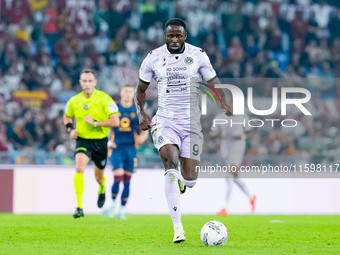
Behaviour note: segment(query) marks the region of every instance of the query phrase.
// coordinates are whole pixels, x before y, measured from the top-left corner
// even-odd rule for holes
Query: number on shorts
[[[194,144],[193,147],[193,155],[196,156],[199,154],[199,145],[198,144]]]

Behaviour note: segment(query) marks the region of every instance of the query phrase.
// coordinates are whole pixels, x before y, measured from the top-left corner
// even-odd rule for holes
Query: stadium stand
[[[263,129],[256,129],[247,146],[247,155],[312,155],[332,161],[340,157],[340,122],[338,117],[340,110],[339,99],[339,87],[337,80],[340,70],[340,1],[308,0],[200,0],[184,1],[145,0],[141,1],[120,0],[0,0],[0,163],[72,164],[72,149],[75,145],[68,138],[61,118],[66,100],[79,92],[78,80],[80,69],[93,68],[98,78],[98,88],[117,98],[120,87],[126,83],[136,84],[138,79],[138,67],[145,56],[151,49],[164,44],[163,33],[164,24],[169,18],[178,17],[186,20],[188,28],[188,42],[203,48],[207,53],[220,78],[250,78],[260,82],[255,89],[258,96],[269,96],[261,79],[280,78],[292,87],[306,84],[318,106],[312,122],[302,116],[296,116],[302,123],[295,133],[287,135],[278,127]],[[156,110],[156,87],[148,89],[148,112],[151,116]],[[151,142],[140,148],[145,155],[157,157]],[[204,153],[212,154],[216,152],[216,145],[210,145],[208,141]],[[311,145],[315,137],[319,142],[317,147]],[[320,82],[319,78],[329,78],[327,82]],[[203,125],[204,130],[209,129],[209,125]]]

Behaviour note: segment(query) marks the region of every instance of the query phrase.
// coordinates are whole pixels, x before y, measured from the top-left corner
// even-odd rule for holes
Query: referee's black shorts
[[[107,146],[108,138],[96,139],[86,139],[78,137],[76,141],[76,150],[75,155],[78,153],[83,153],[87,155],[94,163],[99,169],[104,169],[106,165],[107,161],[107,157],[108,151]]]

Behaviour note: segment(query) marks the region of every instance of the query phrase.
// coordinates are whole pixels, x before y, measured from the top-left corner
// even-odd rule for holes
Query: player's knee
[[[165,169],[177,169],[178,167],[178,162],[179,158],[177,146],[176,148],[175,146],[169,147],[164,146],[160,151],[160,155],[162,159]]]
[[[167,178],[171,180],[178,180],[179,176],[178,171],[174,169],[168,169],[170,170],[166,170],[164,175],[165,177],[166,178]]]
[[[96,175],[96,177],[95,177],[97,182],[100,183],[102,183],[104,181],[104,177],[102,176]]]
[[[113,169],[114,173],[114,175],[118,175],[123,176],[124,172],[124,169],[123,168],[119,168],[117,169]]]
[[[83,167],[77,166],[76,167],[76,173],[82,173],[83,174],[85,169]]]
[[[102,172],[96,172],[95,174],[95,178],[98,183],[101,184],[104,180],[104,176]]]

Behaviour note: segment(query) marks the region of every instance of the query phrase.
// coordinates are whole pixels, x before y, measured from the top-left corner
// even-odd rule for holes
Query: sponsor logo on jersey
[[[189,65],[193,63],[193,58],[191,57],[186,57],[184,61],[185,63]]]
[[[167,89],[166,91],[167,93],[180,92],[185,92],[189,89],[187,87],[183,87],[181,88]]]

